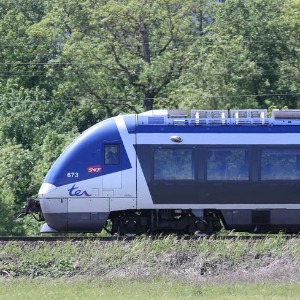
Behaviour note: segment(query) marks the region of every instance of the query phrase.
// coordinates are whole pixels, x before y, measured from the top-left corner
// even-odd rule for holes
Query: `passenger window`
[[[194,153],[193,149],[173,149],[155,149],[154,154],[154,180],[194,180]]]
[[[109,144],[108,146],[108,144],[104,146],[104,154],[105,156],[104,161],[106,165],[116,165],[120,163],[120,156],[119,145],[115,145]]]
[[[248,180],[249,178],[248,150],[244,149],[209,149],[207,152],[207,180]]]
[[[291,180],[300,179],[300,149],[262,149],[261,154],[261,180]]]

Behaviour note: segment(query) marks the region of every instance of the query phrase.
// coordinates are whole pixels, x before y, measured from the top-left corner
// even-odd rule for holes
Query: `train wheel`
[[[208,234],[210,230],[210,229],[206,221],[205,220],[197,219],[196,219],[192,225],[190,227],[190,232],[194,234]]]
[[[140,216],[135,214],[136,213],[122,213],[124,214],[120,215],[112,220],[113,225],[112,226],[112,234],[116,233],[119,235],[131,236],[135,235],[140,234],[143,232],[140,220]]]
[[[121,223],[119,229],[119,234],[122,235],[128,236],[132,236],[137,234],[137,220],[133,219],[126,219],[122,222]]]

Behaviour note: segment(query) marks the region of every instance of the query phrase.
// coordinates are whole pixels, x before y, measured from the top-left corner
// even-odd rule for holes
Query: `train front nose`
[[[72,208],[73,204],[71,203],[75,200],[80,201],[80,200],[85,201],[86,199],[55,198],[47,199],[43,198],[45,199],[40,199],[40,201],[46,223],[42,227],[41,232],[100,232],[105,225],[109,214],[109,212],[91,211],[83,208],[74,210]]]
[[[67,203],[67,199],[59,198],[43,198],[45,199],[40,199],[41,206],[45,220],[50,227],[55,230],[60,231],[67,231],[68,229],[68,218]]]
[[[46,223],[42,226],[41,231],[45,233],[58,232],[100,232],[105,225],[109,214],[108,206],[105,210],[103,208],[107,203],[98,198],[89,197],[88,199],[84,197],[59,197],[62,193],[54,185],[45,183],[41,187],[39,194],[39,199],[41,207]]]

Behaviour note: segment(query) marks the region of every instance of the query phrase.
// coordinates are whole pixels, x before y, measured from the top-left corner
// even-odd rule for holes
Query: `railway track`
[[[0,236],[0,242],[67,242],[90,241],[110,242],[119,241],[132,241],[136,239],[141,239],[141,236],[109,236],[105,237],[93,236]],[[276,235],[238,235],[216,236],[204,236],[174,236],[174,238],[189,240],[199,240],[203,239],[218,240],[262,240],[270,238],[276,238]],[[165,235],[161,235],[157,236],[145,236],[145,238],[149,238],[154,240],[162,239],[168,237]],[[284,239],[299,238],[299,235],[281,235],[280,237]]]
[[[69,241],[73,242],[80,241],[89,241],[89,240],[93,241],[97,240],[103,242],[109,242],[121,240],[131,240],[134,238],[128,237],[118,237],[113,236],[103,237],[81,236],[13,236],[9,237],[5,236],[0,236],[0,242],[18,241],[29,242],[65,242]]]

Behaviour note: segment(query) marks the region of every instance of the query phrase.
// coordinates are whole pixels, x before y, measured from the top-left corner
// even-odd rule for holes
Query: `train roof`
[[[237,126],[247,125],[256,126],[262,126],[285,125],[300,125],[300,110],[294,110],[290,109],[284,110],[273,110],[271,117],[268,117],[268,113],[266,109],[237,109],[226,111],[228,110],[202,110],[194,109],[190,111],[190,116],[186,115],[185,111],[181,110],[170,110],[165,109],[161,110],[153,110],[141,113],[137,115],[137,126],[154,125],[164,125],[185,126],[189,125],[196,126],[214,126],[218,125]]]

